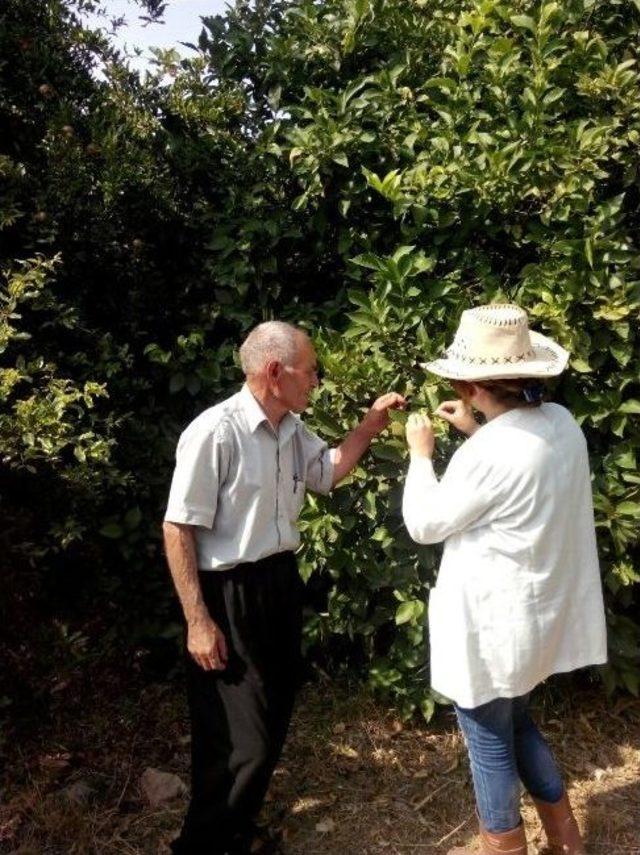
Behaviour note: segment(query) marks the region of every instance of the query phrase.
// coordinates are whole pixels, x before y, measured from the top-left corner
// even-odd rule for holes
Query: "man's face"
[[[283,366],[279,381],[278,397],[282,404],[295,413],[300,413],[307,407],[311,391],[318,386],[317,365],[317,358],[313,347],[309,339],[305,336],[300,336],[296,356],[292,365]]]

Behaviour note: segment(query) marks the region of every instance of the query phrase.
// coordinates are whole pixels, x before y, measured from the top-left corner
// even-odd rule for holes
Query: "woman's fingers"
[[[425,427],[430,427],[431,423],[429,418],[425,415],[420,413],[414,413],[410,414],[407,422],[407,426],[411,425],[411,426],[416,428]]]
[[[435,412],[435,414],[445,418],[448,416],[455,415],[461,411],[464,407],[462,400],[450,400],[442,402]]]
[[[435,412],[435,414],[463,433],[469,436],[476,432],[479,426],[474,417],[471,406],[463,400],[444,401]]]
[[[407,443],[412,454],[416,454],[429,457],[433,454],[434,444],[434,435],[432,425],[430,419],[425,415],[418,413],[412,413],[407,421],[406,432]]]
[[[453,401],[445,401],[436,409],[435,414],[444,420],[455,426],[462,420],[466,419],[469,414],[468,409],[462,400],[455,400]]]

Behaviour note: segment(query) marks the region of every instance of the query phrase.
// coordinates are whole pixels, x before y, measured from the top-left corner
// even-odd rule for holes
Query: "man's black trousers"
[[[182,855],[218,855],[241,852],[251,834],[252,824],[260,809],[273,771],[281,752],[288,728],[300,672],[301,614],[301,582],[293,553],[287,551],[253,563],[240,564],[230,570],[200,572],[199,577],[205,602],[213,619],[225,634],[228,650],[228,662],[225,671],[204,671],[187,655],[187,688],[192,730],[192,783],[191,801],[180,837],[173,843],[173,852]]]

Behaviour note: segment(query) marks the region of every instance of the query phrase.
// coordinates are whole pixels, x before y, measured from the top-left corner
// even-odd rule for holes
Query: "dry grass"
[[[405,727],[369,699],[335,694],[322,701],[315,692],[301,709],[287,751],[272,788],[273,801],[287,806],[284,825],[292,855],[323,853],[407,853],[445,853],[449,846],[476,844],[472,788],[464,746],[451,713],[443,711],[435,727]],[[539,697],[537,714],[568,777],[572,800],[591,852],[613,855],[640,853],[640,701],[623,701],[614,706],[595,691],[584,690],[563,700]],[[542,850],[543,838],[532,804],[525,798],[523,809],[532,854]],[[332,831],[317,831],[328,825]]]
[[[304,689],[282,761],[276,772],[265,809],[265,818],[282,829],[290,855],[324,853],[373,855],[445,853],[450,845],[474,843],[475,827],[471,786],[464,748],[450,712],[442,710],[434,726],[406,726],[360,690],[323,682]],[[8,784],[0,810],[0,851],[36,855],[48,853],[118,855],[167,852],[167,844],[179,827],[185,805],[182,799],[156,810],[146,806],[139,792],[140,773],[150,765],[188,777],[188,741],[182,697],[173,685],[148,687],[137,699],[94,699],[90,709],[62,703],[53,721],[25,746],[7,745]],[[613,704],[592,688],[537,696],[537,714],[567,775],[571,796],[593,855],[640,855],[640,701],[626,699]],[[95,797],[85,806],[70,806],[63,796],[61,788],[81,778],[95,789]],[[533,855],[542,848],[541,830],[526,798],[522,805]]]

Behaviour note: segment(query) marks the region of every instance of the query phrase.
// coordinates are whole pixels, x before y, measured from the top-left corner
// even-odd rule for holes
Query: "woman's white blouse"
[[[566,408],[548,402],[535,409],[516,408],[487,422],[455,452],[441,481],[436,478],[429,458],[412,457],[404,489],[403,516],[412,539],[423,544],[446,541],[437,583],[430,593],[429,610],[432,687],[464,708],[472,708],[500,697],[516,697],[526,693],[549,675],[606,662],[606,627],[595,534],[587,446],[580,428]]]

